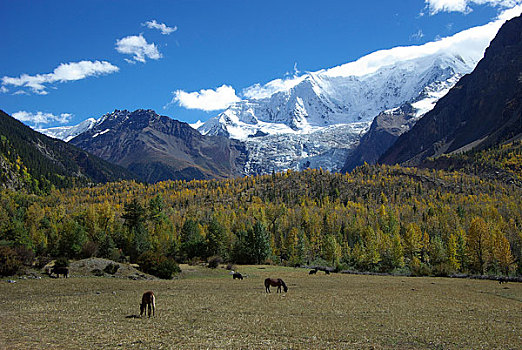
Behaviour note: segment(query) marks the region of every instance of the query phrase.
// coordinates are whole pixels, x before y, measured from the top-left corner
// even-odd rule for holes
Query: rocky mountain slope
[[[165,116],[161,116],[150,110],[137,110],[133,112],[116,110],[100,118],[91,128],[72,139],[71,143],[106,160],[122,166],[137,174],[141,180],[148,182],[154,182],[171,179],[183,179],[187,180],[198,179],[223,178],[240,175],[244,164],[244,149],[239,142],[219,136],[204,136],[185,123],[177,121]]]
[[[47,192],[53,187],[66,187],[74,185],[115,181],[126,179],[135,179],[134,175],[121,167],[111,164],[72,145],[59,140],[48,137],[37,132],[0,110],[0,187],[14,189],[25,189],[36,192]]]
[[[421,164],[426,158],[466,151],[472,149],[482,149],[520,136],[522,132],[522,17],[517,17],[505,23],[487,49],[483,58],[472,73],[462,78],[436,105],[433,110],[428,113],[408,132],[399,137],[393,146],[380,158],[380,162],[391,164],[396,163],[415,166]]]

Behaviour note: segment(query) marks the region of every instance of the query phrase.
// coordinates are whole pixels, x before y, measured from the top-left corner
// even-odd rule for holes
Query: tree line
[[[340,269],[425,275],[447,275],[456,273],[518,275],[522,273],[520,261],[522,254],[522,192],[519,187],[460,173],[391,166],[371,166],[365,165],[348,174],[331,173],[318,169],[225,180],[191,181],[168,181],[155,184],[145,184],[128,181],[53,191],[48,195],[35,195],[5,190],[0,195],[0,246],[23,247],[38,256],[63,256],[74,259],[92,256],[146,263],[152,260],[162,263],[169,259],[179,262],[203,261],[215,258],[225,261],[246,264],[325,265]]]

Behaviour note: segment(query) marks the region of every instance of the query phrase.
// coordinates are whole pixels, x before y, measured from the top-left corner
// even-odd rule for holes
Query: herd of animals
[[[145,312],[145,316],[151,317],[151,313],[155,317],[155,296],[153,291],[148,291],[143,294],[141,303],[140,304],[140,316],[141,318]],[[277,292],[281,293],[282,288],[286,294],[288,288],[284,281],[280,278],[266,278],[264,282],[265,290],[266,293],[270,293],[270,286],[277,287]],[[68,267],[55,266],[49,271],[49,275],[55,274],[58,279],[62,275],[66,278],[68,278],[69,272]],[[237,272],[232,272],[233,279],[243,280],[244,276],[240,273],[236,271]],[[309,271],[309,276],[317,273],[319,269],[316,268]],[[507,278],[502,278],[504,279],[499,279],[499,284],[507,283]],[[325,274],[330,274],[330,270],[324,270]]]

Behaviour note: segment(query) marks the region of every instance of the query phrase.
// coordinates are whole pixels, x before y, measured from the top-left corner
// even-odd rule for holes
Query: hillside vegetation
[[[63,256],[74,258],[97,256],[118,260],[125,257],[133,262],[152,256],[165,256],[181,261],[212,259],[242,263],[256,263],[269,262],[288,265],[326,265],[343,269],[423,275],[446,275],[456,273],[520,275],[522,248],[522,191],[519,187],[464,174],[393,166],[361,166],[350,174],[334,174],[319,170],[310,170],[218,181],[170,181],[149,185],[126,181],[76,189],[56,190],[46,197],[3,191],[0,198],[0,240],[11,246],[25,246],[38,255]]]
[[[431,158],[425,161],[421,166],[434,169],[442,169],[462,172],[494,180],[500,180],[505,183],[515,184],[520,187],[522,184],[522,140],[518,140],[505,143],[483,150],[473,150],[462,153],[441,156],[436,158]]]

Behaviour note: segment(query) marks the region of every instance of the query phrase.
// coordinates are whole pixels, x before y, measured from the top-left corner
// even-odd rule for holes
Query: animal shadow
[[[135,314],[131,314],[133,315],[128,315],[124,318],[132,319],[130,318],[140,318],[140,316]]]

